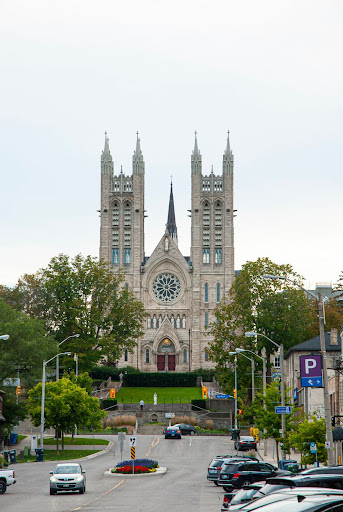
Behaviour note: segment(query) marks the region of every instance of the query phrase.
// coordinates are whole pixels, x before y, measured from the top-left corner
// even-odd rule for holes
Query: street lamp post
[[[319,291],[318,297],[312,292],[306,289],[299,283],[289,278],[270,274],[262,276],[269,279],[278,279],[288,281],[302,290],[308,295],[315,299],[318,305],[319,330],[320,336],[320,346],[322,355],[323,375],[323,383],[324,405],[325,414],[326,434],[326,439],[329,443],[328,452],[328,464],[333,465],[333,438],[331,422],[330,400],[328,384],[327,362],[326,355],[325,337],[324,314],[324,305],[321,293]]]
[[[247,349],[236,348],[235,351],[238,353],[248,352],[252,354],[262,360],[263,365],[262,374],[263,396],[264,394],[265,396],[266,386],[266,358],[265,356],[261,356],[255,352],[252,351]]]
[[[279,348],[280,356],[280,361],[281,383],[281,406],[284,407],[285,405],[285,398],[284,375],[284,349],[283,344],[279,344],[274,341],[265,335],[261,333],[251,332],[245,332],[245,336],[248,337],[262,336]],[[281,415],[281,431],[282,429],[281,435],[284,436],[286,430],[285,419],[285,415],[283,412]]]
[[[56,381],[60,380],[59,379],[59,355],[61,354],[57,354],[56,359]],[[63,343],[69,339],[74,338],[76,338],[80,336],[79,334],[77,334],[69,336],[63,340],[59,343],[58,342],[58,347],[63,344]]]
[[[40,436],[40,448],[43,449],[44,424],[45,422],[44,414],[45,404],[45,393],[46,371],[46,365],[51,361],[61,355],[71,355],[71,352],[64,352],[56,355],[51,358],[47,361],[43,361],[42,383],[41,407],[41,415]]]
[[[235,361],[234,359],[235,365],[235,369],[234,378],[235,382],[234,384],[236,392],[236,396],[234,398],[234,407],[235,425],[235,429],[237,429],[237,388],[237,353],[235,352],[229,352],[230,355],[235,355]]]
[[[241,355],[248,359],[251,363],[252,375],[252,401],[254,401],[255,397],[255,378],[254,380],[255,372],[255,363],[254,359],[247,356],[243,353],[244,351],[244,349],[237,349],[236,347],[235,352],[229,353],[232,354],[236,354]]]

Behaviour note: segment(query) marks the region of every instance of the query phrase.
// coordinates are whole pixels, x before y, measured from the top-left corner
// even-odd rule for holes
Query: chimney
[[[330,337],[330,345],[338,345],[338,332],[337,328],[331,328]]]

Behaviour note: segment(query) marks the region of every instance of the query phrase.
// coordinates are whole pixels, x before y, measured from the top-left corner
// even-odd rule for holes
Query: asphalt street
[[[17,483],[9,487],[4,495],[0,495],[0,510],[6,512],[72,512],[76,511],[87,512],[104,512],[116,510],[124,512],[159,512],[166,509],[170,511],[204,512],[219,511],[222,502],[223,490],[206,480],[208,463],[217,454],[233,453],[233,442],[226,437],[183,436],[182,440],[172,439],[165,440],[163,436],[136,435],[136,458],[148,457],[158,461],[160,466],[168,467],[165,475],[108,476],[104,473],[122,459],[117,441],[117,436],[98,436],[113,441],[113,445],[108,452],[96,457],[79,461],[87,473],[87,489],[84,495],[66,493],[49,496],[49,473],[54,467],[56,463],[46,462],[37,462],[12,465],[16,473]],[[130,447],[127,435],[124,449],[123,460],[130,459]]]

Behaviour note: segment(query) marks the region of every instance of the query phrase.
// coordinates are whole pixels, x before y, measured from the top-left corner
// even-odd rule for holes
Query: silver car
[[[81,494],[85,493],[86,487],[86,477],[85,475],[86,471],[82,470],[81,464],[75,463],[62,463],[57,465],[54,471],[50,471],[50,475],[53,475],[50,478],[50,495],[53,495],[59,491],[77,491]]]

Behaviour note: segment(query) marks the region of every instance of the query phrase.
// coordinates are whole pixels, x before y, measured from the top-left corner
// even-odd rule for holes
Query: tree
[[[31,318],[27,315],[19,311],[17,311],[0,299],[0,334],[10,334],[10,339],[4,341],[0,341],[1,356],[0,361],[0,379],[17,377],[18,370],[20,377],[25,380],[25,386],[31,387],[35,378],[42,373],[42,361],[56,354],[57,346],[53,338],[48,336],[43,321],[35,318]]]
[[[296,428],[301,417],[296,418],[294,415],[295,410],[292,405],[292,413],[286,415],[286,429],[285,436],[283,439],[280,434],[281,424],[281,415],[276,413],[275,412],[275,405],[280,404],[281,402],[281,394],[279,385],[274,382],[267,386],[265,396],[261,393],[257,393],[255,399],[250,407],[243,408],[242,420],[247,420],[256,425],[260,430],[264,430],[264,437],[274,439],[276,443],[276,447],[277,461],[279,461],[279,443],[281,442],[287,445],[288,434]]]
[[[44,410],[45,422],[45,428],[53,428],[62,433],[73,433],[76,424],[78,429],[93,428],[95,429],[100,428],[102,419],[106,416],[106,413],[100,409],[98,399],[88,395],[86,389],[82,388],[73,382],[68,378],[63,377],[62,379],[46,383],[45,406]],[[32,421],[35,426],[41,425],[41,407],[42,383],[38,383],[34,388],[29,391],[28,410]],[[57,437],[57,452],[58,450],[58,435]]]
[[[275,346],[263,337],[258,337],[257,341],[252,338],[245,338],[245,331],[256,331],[264,334],[279,344],[283,343],[286,349],[305,340],[310,334],[310,327],[314,324],[318,325],[318,320],[310,301],[303,292],[287,281],[267,279],[262,276],[266,274],[271,274],[301,282],[302,278],[294,271],[290,265],[277,265],[267,258],[261,258],[254,262],[247,262],[237,276],[229,293],[221,302],[215,311],[216,321],[210,325],[209,334],[213,336],[213,340],[209,344],[209,353],[210,359],[216,362],[219,375],[227,375],[226,367],[229,359],[228,352],[236,347],[243,347],[256,352],[265,346],[267,353],[275,353]],[[248,387],[248,377],[239,372],[240,385]],[[261,363],[259,359],[256,363],[256,369],[260,368]]]
[[[315,441],[317,450],[317,460],[326,464],[328,455],[325,447],[326,435],[325,418],[317,419],[314,415],[310,419],[306,419],[298,425],[298,430],[291,433],[289,437],[290,443],[293,447],[302,453],[301,462],[304,464],[313,464],[316,460],[316,454],[310,452],[310,443]]]
[[[9,435],[12,431],[14,426],[18,424],[18,422],[24,420],[27,416],[26,401],[22,400],[17,401],[15,392],[13,388],[8,387],[5,394],[3,398],[4,402],[3,407],[3,416],[7,419],[2,428],[2,433]]]
[[[85,257],[79,255],[72,259],[66,255],[61,254],[51,260],[47,268],[41,270],[34,275],[25,275],[17,284],[23,296],[25,311],[32,316],[43,319],[48,330],[60,341],[76,333],[81,337],[68,340],[63,346],[64,350],[78,353],[80,367],[87,371],[100,359],[105,357],[110,361],[115,361],[120,358],[125,350],[133,352],[137,338],[143,334],[142,323],[145,315],[143,305],[125,286],[125,275],[123,271],[113,272],[106,263],[90,256]]]

